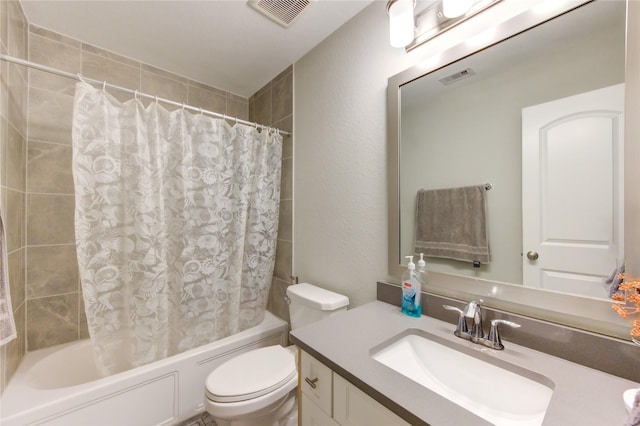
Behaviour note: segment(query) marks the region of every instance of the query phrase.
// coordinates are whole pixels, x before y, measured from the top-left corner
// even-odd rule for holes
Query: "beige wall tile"
[[[290,322],[290,319],[288,305],[285,299],[286,293],[286,289],[289,284],[289,280],[282,280],[274,277],[271,284],[271,289],[269,299],[269,310],[277,316],[285,321]]]
[[[79,40],[71,38],[47,29],[38,26],[31,23],[29,26],[29,33],[35,35],[39,36],[44,37],[53,41],[64,44],[77,49],[82,49],[82,44]]]
[[[277,242],[276,259],[274,271],[274,277],[279,278],[283,280],[289,280],[292,273],[292,243],[288,241],[282,240],[278,240]]]
[[[238,97],[234,97],[230,96],[232,97],[227,97],[226,104],[226,114],[231,117],[233,117],[244,120],[249,120],[249,107],[247,101],[239,100]]]
[[[292,136],[283,136],[283,156],[281,184],[281,194],[278,239],[274,275],[270,291],[268,309],[279,317],[289,321],[288,307],[282,299],[289,284],[292,271],[292,202],[292,173],[293,155]],[[276,127],[291,133],[293,125],[293,111],[286,112],[292,102],[288,100],[292,92],[292,67],[289,67],[273,80],[266,85],[249,98],[249,120]]]
[[[0,42],[6,49],[8,37],[8,1],[0,1]],[[2,53],[6,53],[6,50],[3,50]]]
[[[263,96],[265,93],[270,92],[272,88],[273,80],[266,84],[251,96],[250,95],[249,102],[251,103],[255,102],[255,100],[259,97]]]
[[[69,294],[30,300],[27,301],[27,349],[30,351],[76,340],[78,335],[78,293]]]
[[[70,145],[35,141],[31,140],[28,145],[27,161],[28,183],[28,192],[34,193],[74,194],[74,186],[72,172],[72,148]]]
[[[186,103],[188,99],[188,91],[186,82],[176,80],[160,74],[143,69],[142,71],[141,88],[142,92],[170,100],[175,102]],[[171,107],[170,110],[176,107]]]
[[[30,40],[29,57],[31,61],[72,73],[80,73],[82,69],[81,52],[80,48],[71,46],[46,37],[31,33]],[[56,75],[51,73],[30,69],[29,72],[30,79],[29,83],[30,87],[35,87],[69,94],[73,94],[76,81],[71,79]]]
[[[9,63],[5,61],[0,61],[0,115],[8,119],[9,115],[8,111],[9,99]]]
[[[115,55],[92,48],[88,52],[86,47],[83,47],[82,64],[82,72],[83,76],[116,85],[133,90],[140,90],[140,65],[130,60],[123,62],[112,59]],[[108,92],[121,101],[126,101],[133,97],[129,94],[121,91],[109,89]]]
[[[289,158],[282,161],[281,184],[280,197],[284,200],[293,200],[293,159]]]
[[[140,62],[136,60],[123,56],[117,54],[101,48],[86,43],[82,43],[82,49],[85,54],[90,54],[99,56],[106,59],[110,61],[115,61],[133,67],[139,68]]]
[[[279,216],[278,239],[292,241],[292,200],[280,200]]]
[[[12,252],[8,255],[8,270],[12,307],[14,311],[22,305],[25,300],[25,248],[20,249]]]
[[[219,91],[206,90],[201,88],[201,86],[195,86],[190,83],[188,90],[188,104],[192,106],[202,108],[206,110],[222,114],[226,114],[226,95],[218,93]]]
[[[162,69],[144,63],[140,63],[141,69],[144,72],[148,72],[152,73],[186,84],[188,84],[190,80],[184,77]]]
[[[26,109],[27,105],[26,101],[27,87],[26,81],[23,75],[18,70],[20,67],[11,63],[8,68],[9,81],[8,92],[8,121],[19,131],[23,131],[26,127]]]
[[[282,158],[284,159],[293,158],[293,140],[292,136],[293,128],[293,115],[290,115],[279,121],[273,123],[273,126],[281,130],[286,131],[290,133],[290,135],[282,135],[283,137]]]
[[[272,90],[267,90],[259,96],[254,98],[250,101],[249,108],[249,113],[252,121],[254,121],[260,124],[271,125],[272,119]]]
[[[293,99],[292,95],[293,87],[293,75],[290,71],[277,80],[274,80],[272,94],[272,123],[278,122],[287,116],[291,115],[293,111]]]
[[[30,194],[27,197],[27,240],[29,245],[71,244],[75,244],[74,221],[74,196],[66,195],[52,195]]]
[[[25,158],[26,144],[23,137],[12,125],[7,125],[7,139],[5,155],[6,155],[6,163],[5,178],[6,186],[17,191],[25,191]]]
[[[188,81],[190,88],[192,87],[203,90],[216,93],[216,94],[227,97],[227,92],[223,90],[192,80],[188,80]]]
[[[25,304],[23,304],[14,312],[14,318],[17,334],[17,338],[5,345],[6,351],[6,360],[4,377],[5,385],[10,381],[18,367],[26,351],[25,338],[26,334],[25,313]]]
[[[65,144],[71,144],[71,136],[73,105],[73,96],[57,92],[48,91],[43,89],[31,88],[29,92],[29,136],[31,140],[54,142]]]
[[[24,193],[4,188],[3,190],[6,196],[6,203],[3,209],[4,218],[6,227],[7,247],[8,253],[18,249],[24,245]]]
[[[5,117],[0,116],[0,186],[7,186],[8,151],[9,144],[8,137],[8,123]]]
[[[25,59],[27,58],[27,47],[28,47],[26,34],[27,28],[27,24],[18,1],[10,0],[4,0],[8,3],[7,8],[8,30],[8,41],[7,46],[10,55]]]
[[[27,269],[27,299],[37,298],[68,293],[73,293],[78,291],[78,271],[76,255],[76,249],[74,244],[64,245],[29,247],[27,249],[28,266]]]

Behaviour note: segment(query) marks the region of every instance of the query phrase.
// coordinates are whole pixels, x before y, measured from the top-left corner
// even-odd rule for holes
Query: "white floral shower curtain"
[[[279,204],[282,137],[278,134],[239,124],[232,126],[221,120],[179,109],[170,112],[154,101],[146,108],[136,98],[122,104],[102,90],[81,82],[76,85],[73,121],[73,173],[76,193],[75,228],[78,260],[89,329],[99,367],[105,375],[136,367],[205,344],[255,325],[263,319],[274,266]]]

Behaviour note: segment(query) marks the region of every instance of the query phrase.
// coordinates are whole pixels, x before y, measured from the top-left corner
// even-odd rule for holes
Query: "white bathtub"
[[[14,376],[2,395],[0,424],[4,426],[15,425],[113,425],[172,425],[204,411],[204,387],[206,376],[217,366],[231,357],[251,349],[276,344],[287,345],[288,324],[268,312],[260,325],[212,343],[157,362],[104,378],[99,378],[95,369],[89,341],[85,340],[27,353]]]

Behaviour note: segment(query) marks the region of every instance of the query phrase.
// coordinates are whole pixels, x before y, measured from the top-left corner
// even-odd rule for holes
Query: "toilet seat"
[[[205,386],[207,399],[217,403],[231,403],[251,400],[269,394],[293,381],[297,376],[295,357],[292,351],[279,345],[275,345],[249,351],[227,361],[210,373],[206,380]]]

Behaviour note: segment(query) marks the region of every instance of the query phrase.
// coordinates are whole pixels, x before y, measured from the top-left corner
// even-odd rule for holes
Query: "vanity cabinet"
[[[300,426],[332,426],[337,425],[370,426],[409,425],[409,424],[316,359],[300,349],[300,391],[299,422]]]

